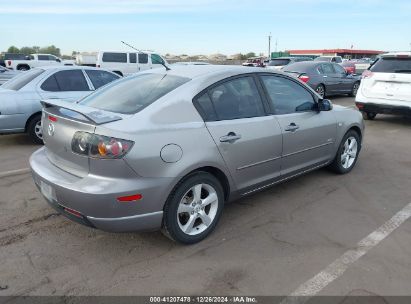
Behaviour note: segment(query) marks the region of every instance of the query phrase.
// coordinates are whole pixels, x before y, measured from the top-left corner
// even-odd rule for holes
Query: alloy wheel
[[[325,93],[325,90],[323,86],[321,85],[317,87],[315,91],[322,97],[324,97]]]
[[[218,208],[218,196],[216,191],[210,184],[197,184],[188,190],[182,198],[179,204],[177,212],[177,221],[180,228],[184,233],[192,236],[200,234],[208,228],[213,222],[216,216]]]
[[[43,139],[42,128],[42,124],[40,119],[35,125],[34,130],[35,135],[41,140]]]
[[[352,137],[347,138],[347,139],[344,144],[344,148],[341,154],[341,164],[344,169],[349,169],[353,164],[354,163],[357,156],[358,150],[358,144],[356,138]]]

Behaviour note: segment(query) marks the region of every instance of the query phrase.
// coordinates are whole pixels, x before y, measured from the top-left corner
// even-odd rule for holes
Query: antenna
[[[140,54],[144,54],[148,55],[148,54],[138,49],[127,43],[123,41],[120,42],[131,48],[135,50]],[[161,60],[161,61],[156,58],[154,58],[154,60],[155,62],[160,64],[165,67],[166,71],[172,70],[163,62],[165,61]],[[151,55],[151,59],[153,60],[153,58]]]

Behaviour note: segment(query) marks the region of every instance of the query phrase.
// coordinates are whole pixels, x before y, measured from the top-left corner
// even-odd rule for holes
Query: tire
[[[350,172],[354,167],[358,159],[359,154],[361,150],[361,142],[359,134],[353,130],[349,130],[345,135],[342,140],[339,147],[336,155],[333,161],[330,165],[330,169],[339,174],[345,174]],[[354,141],[355,139],[355,143],[351,146]]]
[[[199,242],[208,236],[214,229],[218,222],[221,215],[224,204],[224,193],[221,184],[216,177],[206,172],[196,172],[191,174],[178,183],[170,195],[165,205],[164,209],[163,224],[162,231],[166,236],[175,241],[184,244],[193,244]]]
[[[351,93],[349,94],[351,97],[355,97],[357,94],[360,84],[359,82],[355,82],[352,89]]]
[[[23,66],[19,66],[18,65],[17,70],[22,71],[26,71],[30,70],[30,67],[26,65],[21,65]]]
[[[323,98],[326,96],[326,90],[324,85],[321,84],[319,85],[315,88],[315,90],[317,93],[318,94]]]
[[[362,112],[363,118],[365,120],[374,120],[377,115],[377,113],[367,112]]]
[[[27,125],[27,132],[31,139],[34,143],[43,145],[44,143],[42,138],[41,121],[41,115],[39,114],[31,118]]]

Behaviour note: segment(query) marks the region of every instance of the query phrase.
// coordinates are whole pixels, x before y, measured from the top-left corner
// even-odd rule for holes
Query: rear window
[[[105,62],[114,62],[127,63],[127,53],[112,53],[106,52],[103,54],[102,61]]]
[[[386,73],[404,73],[411,74],[411,58],[381,58],[369,69],[373,72]]]
[[[6,89],[15,90],[15,91],[19,90],[29,83],[44,72],[44,70],[42,69],[32,69],[17,76],[8,81],[2,85],[2,88]]]
[[[87,97],[80,102],[81,104],[103,110],[125,114],[133,114],[138,112],[157,100],[190,80],[189,78],[180,77],[178,76],[159,74],[143,74],[133,77],[129,77],[108,85],[95,93]]]
[[[284,66],[290,63],[291,60],[289,59],[273,59],[275,60],[271,60],[268,64],[268,66]]]
[[[4,59],[7,60],[25,60],[27,56],[23,54],[17,54],[7,53],[4,55]]]

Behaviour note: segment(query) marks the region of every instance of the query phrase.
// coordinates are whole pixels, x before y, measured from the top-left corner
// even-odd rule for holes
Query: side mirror
[[[62,61],[58,58],[57,57],[55,61],[57,62],[61,62]]]
[[[332,102],[330,100],[326,99],[320,99],[318,102],[318,110],[321,111],[331,111],[333,107]]]

